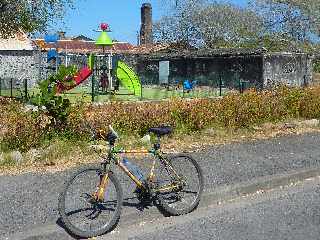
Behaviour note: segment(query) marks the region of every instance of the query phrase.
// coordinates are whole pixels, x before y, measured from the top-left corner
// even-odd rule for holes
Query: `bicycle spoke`
[[[113,225],[120,212],[119,211],[121,202],[119,202],[119,196],[117,193],[116,185],[114,185],[114,180],[109,179],[104,191],[103,201],[99,201],[95,199],[94,194],[97,190],[97,188],[101,182],[102,176],[100,171],[96,169],[89,169],[74,175],[76,176],[71,180],[65,191],[64,196],[63,212],[65,213],[65,217],[64,221],[75,229],[88,234],[87,236],[93,236],[97,233],[106,229]]]
[[[159,198],[161,203],[166,209],[174,214],[178,214],[190,211],[197,205],[203,186],[201,173],[197,167],[197,165],[193,159],[186,155],[180,155],[162,162],[163,167],[160,164],[156,177],[158,178],[157,183],[158,198]]]

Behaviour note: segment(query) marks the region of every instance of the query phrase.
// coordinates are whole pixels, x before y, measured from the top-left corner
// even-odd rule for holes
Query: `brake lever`
[[[111,125],[109,125],[109,129],[116,138],[119,138],[119,136],[117,132],[115,131]]]

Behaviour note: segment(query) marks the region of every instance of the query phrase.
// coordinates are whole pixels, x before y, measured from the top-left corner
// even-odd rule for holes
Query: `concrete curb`
[[[282,186],[287,186],[293,183],[320,176],[320,167],[318,168],[313,168],[301,170],[275,175],[258,178],[251,181],[229,186],[221,186],[215,189],[205,189],[202,196],[199,207],[205,207],[210,205],[228,201],[244,196],[262,191],[270,190]],[[71,237],[60,227],[54,224],[50,225],[43,225],[24,232],[16,233],[10,236],[3,238],[13,240],[15,239],[20,240],[39,239],[47,236],[48,237],[53,234],[60,239],[71,239]],[[157,208],[153,207],[148,210],[148,216],[139,219],[139,216],[135,213],[123,214],[120,219],[121,219],[118,227],[131,225],[135,224],[139,221],[146,221],[163,217]]]
[[[305,180],[309,178],[320,176],[320,167],[318,168],[314,168],[306,169],[298,171],[289,172],[285,174],[281,174],[263,177],[255,179],[251,181],[230,186],[221,186],[214,190],[204,191],[200,207],[205,205],[209,202],[213,203],[213,201],[217,203],[234,199],[243,196],[256,193],[260,191],[264,191],[273,189],[282,186],[287,186],[293,183]]]

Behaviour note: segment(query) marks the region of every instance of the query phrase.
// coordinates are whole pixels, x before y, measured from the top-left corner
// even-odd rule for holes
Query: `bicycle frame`
[[[169,167],[174,174],[176,178],[180,181],[181,179],[171,165],[166,159],[163,152],[159,149],[153,148],[149,150],[129,150],[117,149],[113,146],[110,146],[110,151],[109,149],[108,155],[105,159],[102,164],[104,169],[104,174],[98,186],[97,190],[94,194],[94,198],[97,200],[103,200],[103,198],[108,180],[108,174],[111,170],[111,164],[113,163],[117,165],[137,186],[139,188],[145,191],[150,190],[148,185],[144,182],[143,182],[136,178],[122,162],[118,154],[146,154],[144,155],[150,154],[154,156],[150,172],[147,178],[148,183],[152,182],[155,176],[155,166],[157,159],[165,165],[165,167]],[[155,190],[158,192],[167,191],[176,189],[180,187],[180,185],[171,183]]]
[[[155,166],[157,158],[161,160],[163,160],[163,153],[159,150],[152,149],[148,150],[118,150],[113,147],[110,152],[109,155],[109,159],[114,161],[117,166],[119,166],[122,171],[126,173],[129,178],[140,188],[146,190],[147,190],[147,186],[143,182],[136,178],[122,162],[118,154],[143,154],[145,155],[150,154],[154,156],[149,174],[147,178],[149,182],[150,181],[154,178],[154,174]]]

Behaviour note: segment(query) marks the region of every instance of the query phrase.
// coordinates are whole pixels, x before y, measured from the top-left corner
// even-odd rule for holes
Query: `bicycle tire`
[[[170,204],[166,195],[167,194],[173,194],[176,192],[174,191],[167,191],[169,192],[164,194],[158,193],[157,192],[157,197],[159,201],[159,203],[163,210],[171,215],[176,215],[174,216],[183,215],[192,212],[198,206],[203,190],[204,185],[203,174],[201,169],[196,160],[191,157],[190,155],[184,154],[179,154],[167,158],[167,160],[171,165],[177,173],[177,174],[181,176],[181,174],[185,175],[185,173],[182,173],[181,170],[177,169],[174,165],[177,161],[178,158],[183,158],[189,161],[194,168],[194,172],[190,175],[196,175],[197,180],[199,185],[197,188],[196,196],[190,204],[185,204],[186,206],[182,208],[177,208],[174,204]],[[186,188],[184,188],[180,191],[180,193],[183,191],[187,192]],[[161,189],[161,185],[157,187]],[[171,173],[167,175],[171,175],[174,173]],[[178,201],[182,201],[181,199]],[[186,166],[185,164],[182,165]]]
[[[119,182],[112,172],[108,172],[108,184],[106,189],[110,189],[110,184],[111,182],[116,192],[116,206],[114,210],[113,215],[110,219],[108,223],[94,230],[85,230],[81,227],[77,226],[69,219],[73,212],[76,214],[77,213],[82,211],[82,209],[78,210],[74,210],[70,212],[67,212],[66,205],[70,204],[66,201],[70,187],[81,174],[85,174],[91,172],[96,172],[97,176],[98,176],[97,180],[98,182],[102,174],[102,169],[98,167],[90,167],[79,170],[75,173],[66,181],[65,186],[59,197],[58,208],[61,218],[67,229],[69,231],[76,236],[85,238],[89,238],[101,235],[113,229],[118,222],[120,217],[122,204],[123,195],[121,186]],[[82,192],[82,186],[85,190],[86,183],[80,182],[81,183],[78,188],[78,192]],[[82,193],[82,195],[89,196],[91,192],[96,191],[90,186],[89,193]],[[85,199],[87,205],[91,204],[91,208],[96,208],[96,206],[93,207],[93,203],[88,203],[88,199]],[[88,211],[86,210],[92,211],[87,208],[83,208],[83,212]],[[90,180],[87,176],[84,181],[86,182]],[[98,212],[100,211],[99,216],[103,210],[99,209]],[[102,208],[103,203],[100,203],[100,207]],[[109,202],[114,205],[113,201]],[[112,207],[108,206],[108,210]],[[93,212],[97,209],[92,209]],[[90,218],[93,218],[90,213]],[[107,209],[105,205],[103,208]],[[97,185],[95,183],[95,188]],[[71,194],[72,198],[74,196]],[[88,221],[87,219],[84,220]],[[81,221],[78,222],[81,223]],[[91,229],[91,223],[90,226]]]

